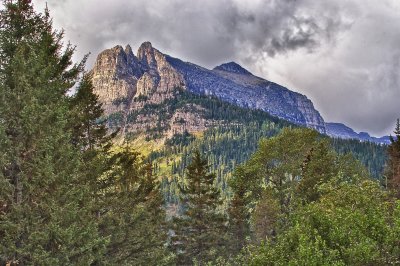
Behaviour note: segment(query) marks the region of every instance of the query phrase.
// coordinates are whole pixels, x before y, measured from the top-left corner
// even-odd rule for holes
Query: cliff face
[[[291,91],[286,88],[253,75],[248,71],[237,64],[232,62],[221,65],[212,70],[206,69],[196,65],[182,61],[164,54],[152,47],[151,43],[145,42],[139,48],[136,57],[129,45],[124,49],[119,46],[106,50],[99,54],[92,72],[95,91],[103,105],[106,115],[115,120],[114,124],[122,127],[125,133],[134,133],[150,130],[155,127],[165,129],[165,137],[185,131],[194,132],[201,131],[216,124],[216,121],[207,120],[202,117],[200,107],[193,105],[184,106],[167,115],[157,113],[160,106],[175,97],[178,88],[202,95],[210,95],[238,106],[251,109],[259,109],[294,123],[314,128],[325,134],[325,124],[323,119],[306,96]],[[164,108],[162,112],[169,112],[168,108]]]
[[[92,71],[93,78],[94,92],[99,96],[99,100],[103,103],[103,107],[106,113],[108,114],[120,111],[126,109],[128,103],[128,99],[131,99],[136,92],[136,85],[139,74],[135,72],[140,69],[137,61],[136,67],[131,67],[128,63],[128,58],[125,52],[121,46],[117,46],[115,47],[104,51],[98,56]],[[121,104],[113,104],[119,102]]]
[[[178,87],[185,88],[185,83],[181,75],[166,61],[165,56],[157,50],[153,48],[149,42],[144,42],[138,50],[137,56],[134,55],[129,45],[124,49],[120,46],[108,49],[99,54],[92,71],[93,78],[94,92],[99,96],[99,100],[103,103],[103,107],[106,115],[117,119],[117,123],[126,133],[140,131],[157,126],[158,121],[157,116],[152,114],[147,114],[137,115],[134,122],[128,120],[130,117],[146,105],[158,105],[171,98],[174,97],[174,89]]]
[[[132,99],[141,96],[147,96],[150,103],[160,103],[166,99],[170,98],[172,90],[176,87],[184,87],[184,81],[181,75],[165,60],[165,56],[157,50],[153,48],[150,43],[146,42],[139,48],[137,57],[134,55],[129,44],[124,50],[120,45],[104,51],[98,55],[93,71],[93,83],[95,88],[95,92],[103,103],[106,113],[110,113],[127,109],[135,109],[139,107]]]

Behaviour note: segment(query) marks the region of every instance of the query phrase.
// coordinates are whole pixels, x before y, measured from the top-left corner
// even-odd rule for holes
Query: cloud
[[[326,120],[344,122],[359,131],[367,131],[377,135],[386,134],[392,131],[394,121],[400,114],[398,101],[400,94],[399,80],[400,36],[400,3],[396,0],[329,0],[325,1],[303,0],[206,0],[199,1],[179,0],[137,0],[133,1],[113,0],[88,0],[77,2],[73,0],[34,0],[35,5],[41,10],[47,1],[56,26],[66,29],[66,38],[78,45],[76,60],[87,53],[92,52],[89,62],[89,68],[98,53],[105,49],[118,44],[129,44],[133,47],[137,47],[144,41],[149,40],[156,47],[167,54],[211,68],[223,62],[235,60],[256,74],[300,92],[311,98]]]
[[[331,38],[344,24],[341,17],[331,15],[333,8],[323,12],[316,10],[312,12],[307,12],[304,7],[313,4],[303,0],[246,1],[240,0],[211,0],[197,1],[175,0],[166,1],[162,0],[138,0],[131,2],[120,0],[107,1],[89,0],[83,1],[78,4],[72,0],[46,0],[58,25],[65,28],[68,37],[79,43],[80,50],[90,50],[96,53],[101,50],[119,42],[129,42],[134,45],[146,40],[152,41],[161,49],[168,50],[179,55],[193,59],[203,65],[211,66],[239,55],[241,49],[248,49],[256,53],[265,52],[270,56],[300,49],[311,52],[315,49],[324,41]],[[44,5],[45,0],[35,0],[36,5],[40,7]]]
[[[384,1],[379,2],[366,0],[359,4],[355,10],[350,28],[339,33],[334,44],[326,44],[320,47],[319,51],[311,54],[294,53],[289,56],[279,56],[273,59],[269,58],[255,64],[261,68],[266,69],[271,68],[280,69],[279,73],[275,71],[269,71],[271,78],[296,88],[311,98],[326,120],[344,122],[359,131],[367,131],[375,135],[390,134],[393,130],[396,118],[400,116],[400,61],[400,37],[397,33],[400,29],[400,6],[396,2]]]

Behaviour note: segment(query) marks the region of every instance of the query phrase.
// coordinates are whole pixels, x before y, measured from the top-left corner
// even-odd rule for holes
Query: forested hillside
[[[262,111],[244,109],[211,97],[197,95],[183,90],[176,89],[174,98],[157,105],[144,105],[142,110],[128,114],[128,120],[137,116],[153,114],[158,116],[159,122],[170,119],[172,114],[183,106],[194,105],[201,107],[200,115],[206,120],[215,121],[215,126],[197,134],[191,134],[186,131],[181,134],[175,134],[156,150],[151,152],[148,157],[150,161],[154,162],[154,168],[157,174],[162,177],[162,185],[167,202],[177,203],[178,196],[177,183],[184,173],[192,154],[196,150],[200,150],[207,158],[212,171],[216,173],[218,186],[225,192],[229,193],[227,184],[232,172],[236,166],[248,160],[258,147],[259,141],[263,138],[267,138],[277,135],[284,127],[297,128],[298,126],[281,119],[276,118]],[[338,153],[343,154],[350,153],[364,164],[374,178],[381,179],[386,158],[386,146],[374,143],[355,140],[332,139],[320,134],[320,138],[328,138],[332,146]],[[134,145],[140,151],[142,146],[146,147],[156,141],[160,141],[168,127],[159,126],[146,131],[145,139]],[[140,134],[129,134],[126,140],[138,138]],[[119,125],[112,118],[109,125]]]

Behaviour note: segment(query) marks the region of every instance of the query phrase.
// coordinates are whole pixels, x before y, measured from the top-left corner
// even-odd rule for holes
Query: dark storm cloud
[[[77,59],[90,51],[89,68],[99,52],[118,44],[124,45],[129,43],[135,50],[143,41],[150,40],[157,49],[174,56],[208,67],[212,67],[223,62],[235,60],[242,64],[256,74],[287,86],[306,95],[311,99],[327,121],[345,122],[357,130],[365,130],[377,135],[390,132],[396,117],[400,116],[398,100],[400,96],[399,82],[400,34],[400,5],[398,0],[328,0],[324,1],[306,0],[204,0],[200,1],[178,0],[83,0],[78,2],[73,0],[46,0],[53,16],[56,26],[66,29],[66,37],[73,43],[78,45]],[[44,8],[45,0],[33,0],[39,8]]]
[[[67,30],[67,36],[78,42],[81,50],[89,50],[96,53],[110,45],[118,42],[129,43],[136,45],[145,40],[150,40],[159,48],[196,61],[201,64],[209,66],[237,57],[242,49],[249,49],[256,55],[265,52],[270,56],[303,48],[306,52],[311,52],[315,49],[324,41],[331,38],[343,25],[340,17],[326,16],[326,12],[316,12],[308,13],[303,9],[311,4],[304,0],[254,1],[224,0],[192,1],[182,0],[160,1],[137,0],[132,2],[119,0],[105,1],[86,0],[78,4],[71,0],[47,0],[48,4],[59,24]],[[42,4],[43,0],[36,0],[38,6]]]

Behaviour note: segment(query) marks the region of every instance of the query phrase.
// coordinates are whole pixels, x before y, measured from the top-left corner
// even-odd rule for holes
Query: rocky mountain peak
[[[153,49],[152,43],[150,41],[146,41],[144,42],[140,45],[139,50],[143,49],[147,49],[149,50]]]
[[[153,48],[151,43],[149,42],[145,42],[143,43],[142,43],[138,50],[137,55],[137,57],[142,64],[143,66],[148,68],[153,69],[157,68],[157,63],[155,57],[155,53],[156,49]]]
[[[125,49],[119,45],[106,50],[99,54],[94,67],[92,71],[93,77],[94,92],[99,96],[99,100],[103,103],[103,107],[106,115],[122,116],[125,120],[130,113],[143,107],[145,103],[150,104],[158,104],[172,97],[175,87],[184,87],[184,81],[180,74],[168,63],[164,54],[153,48],[150,42],[145,42],[140,47],[136,56],[133,54],[131,46],[127,45]],[[138,98],[147,100],[139,101]]]
[[[133,55],[132,49],[130,45],[128,45],[130,44],[126,45],[125,49],[125,53],[128,55],[132,54]]]
[[[322,117],[307,97],[270,81],[255,76],[235,62],[230,62],[219,65],[212,70],[166,55],[154,48],[150,42],[144,42],[139,48],[136,57],[133,53],[130,44],[124,48],[119,45],[101,52],[98,56],[92,71],[94,90],[103,106],[106,115],[121,120],[117,123],[123,126],[125,132],[134,132],[145,129],[153,128],[160,123],[154,114],[136,117],[135,123],[131,118],[146,106],[156,106],[174,97],[177,87],[196,94],[212,96],[229,103],[248,109],[256,109],[265,111],[272,115],[289,121],[293,123],[313,128],[332,137],[370,141],[385,144],[390,143],[389,136],[379,138],[373,137],[364,132],[358,133],[344,124],[336,123],[325,123]],[[170,133],[204,129],[205,125],[212,122],[201,119],[197,111],[186,115],[186,108],[173,115],[173,121],[163,121],[172,125]],[[175,122],[182,120],[189,121],[178,127]],[[192,110],[197,108],[187,107]]]
[[[250,75],[252,75],[252,73],[251,73],[247,70],[235,62],[227,62],[229,63],[225,63],[218,66],[213,69],[214,70],[229,72],[237,74]]]
[[[118,45],[114,47],[106,50],[105,50],[99,54],[95,63],[94,70],[94,71],[99,72],[107,72],[115,76],[117,76],[124,75],[127,70],[126,59],[126,54],[122,46]]]
[[[111,50],[116,52],[119,53],[124,52],[124,50],[122,46],[120,45],[116,45],[115,47],[111,48]]]

